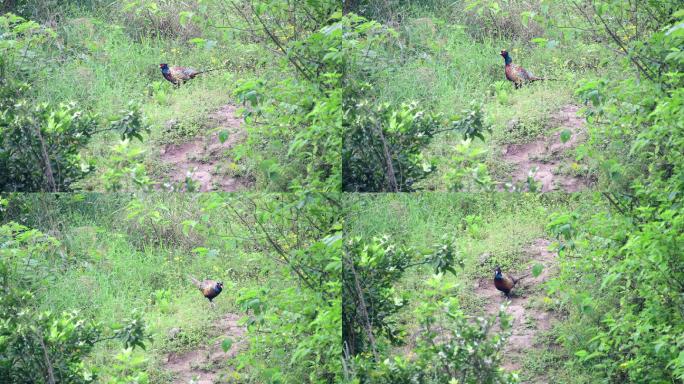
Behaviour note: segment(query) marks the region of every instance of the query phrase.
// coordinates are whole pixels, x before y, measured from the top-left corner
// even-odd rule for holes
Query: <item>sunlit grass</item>
[[[53,233],[63,244],[65,256],[73,260],[63,273],[55,275],[38,295],[40,308],[57,312],[77,310],[89,318],[109,326],[120,323],[134,311],[143,313],[150,339],[144,351],[138,350],[136,354],[147,360],[147,372],[152,371],[155,378],[164,373],[159,368],[165,361],[166,354],[204,346],[213,342],[213,323],[229,312],[239,316],[243,314],[235,302],[238,292],[243,289],[286,289],[281,279],[265,277],[278,272],[281,267],[262,253],[254,253],[247,245],[243,247],[218,235],[203,237],[191,234],[182,238],[172,238],[183,220],[197,216],[200,203],[189,195],[157,194],[144,197],[145,205],[153,211],[161,212],[163,222],[160,226],[162,237],[169,237],[157,245],[147,236],[158,236],[157,232],[142,232],[138,219],[129,217],[130,210],[109,195],[96,195],[85,196],[85,202],[72,204],[73,209],[51,214],[52,220],[58,220],[61,231]],[[224,292],[215,300],[216,306],[212,307],[191,282],[190,274],[200,279],[211,278],[224,281]],[[113,357],[121,351],[121,342],[114,341],[97,344],[88,363],[95,367],[111,365]],[[214,212],[210,217],[217,234],[232,233],[236,236],[248,236],[246,229],[233,226],[220,213]],[[197,244],[216,251],[209,255],[204,255],[191,249]],[[174,339],[167,336],[172,328],[182,328],[182,337]],[[41,220],[43,213],[31,212],[30,220]],[[166,382],[160,377],[158,383]],[[263,277],[257,281],[256,275]]]
[[[604,55],[592,46],[580,43],[576,46],[540,45],[527,41],[508,41],[484,36],[476,39],[467,32],[467,28],[452,20],[447,21],[433,11],[423,9],[420,17],[410,18],[399,26],[398,48],[388,50],[389,62],[379,74],[376,83],[381,100],[396,103],[418,102],[421,108],[442,114],[446,117],[456,116],[474,104],[481,105],[485,115],[485,120],[492,130],[484,143],[478,140],[470,145],[486,150],[483,160],[491,174],[504,179],[509,172],[508,165],[500,161],[500,154],[506,145],[529,142],[548,135],[557,127],[551,126],[551,116],[564,105],[581,102],[573,97],[577,82],[587,73],[608,72],[607,62],[600,62]],[[425,151],[426,158],[433,160],[438,164],[432,175],[419,183],[421,189],[442,191],[448,188],[445,176],[456,153],[455,148],[463,139],[458,133],[440,133]],[[534,83],[517,90],[505,79],[503,58],[499,55],[501,49],[508,49],[515,62],[537,75],[554,80]]]
[[[265,78],[281,78],[283,69],[276,59],[268,60],[273,54],[260,45],[236,40],[206,47],[193,44],[187,41],[149,37],[133,37],[120,25],[111,23],[102,16],[85,15],[68,19],[58,26],[57,31],[62,38],[62,45],[53,47],[54,55],[60,57],[59,65],[48,67],[41,79],[34,84],[36,101],[75,102],[83,109],[98,116],[102,126],[107,126],[109,120],[114,119],[132,103],[140,104],[145,122],[151,130],[142,143],[135,141],[130,146],[143,152],[141,160],[151,175],[163,174],[164,166],[157,161],[161,149],[165,144],[182,142],[207,133],[205,127],[212,111],[227,103],[237,103],[232,94],[238,83],[258,76]],[[107,132],[96,135],[83,152],[83,158],[94,162],[96,172],[77,184],[86,189],[103,190],[101,176],[107,169],[113,146],[120,142],[119,133]],[[219,70],[201,75],[178,89],[163,78],[158,66],[162,61],[171,65],[189,66],[200,70],[225,67]]]

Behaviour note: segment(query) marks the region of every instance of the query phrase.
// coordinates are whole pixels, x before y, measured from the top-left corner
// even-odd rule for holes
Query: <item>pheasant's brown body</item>
[[[212,300],[220,294],[223,288],[223,283],[212,280],[206,279],[208,280],[199,281],[191,276],[190,278],[191,280],[208,300],[213,303]]]
[[[174,66],[170,67],[166,64],[161,63],[160,66],[162,73],[165,79],[177,86],[179,86],[183,83],[188,81],[200,74],[211,71],[212,70],[201,71],[188,67]]]
[[[494,280],[495,287],[500,291],[504,292],[505,296],[509,296],[511,291],[515,285],[515,284],[511,279],[506,276],[503,277],[503,278]]]
[[[520,88],[523,84],[531,82],[546,79],[535,76],[524,68],[518,65],[512,63],[512,59],[506,50],[501,50],[501,56],[504,57],[505,63],[505,73],[506,79],[514,83],[515,88]]]
[[[495,271],[494,282],[495,288],[504,293],[507,298],[510,298],[511,291],[520,280],[527,276],[522,276],[517,279],[503,274],[500,268],[496,267]]]

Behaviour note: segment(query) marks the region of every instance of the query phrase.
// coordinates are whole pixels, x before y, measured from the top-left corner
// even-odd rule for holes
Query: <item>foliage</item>
[[[261,79],[242,81],[234,92],[237,98],[249,107],[245,112],[247,126],[251,134],[239,157],[250,157],[249,161],[259,170],[264,189],[275,190],[300,190],[339,191],[341,181],[339,156],[342,139],[341,91],[340,82],[343,71],[343,59],[340,53],[343,30],[340,12],[336,12],[338,4],[328,0],[303,3],[293,6],[281,1],[248,2],[247,10],[239,12],[246,24],[258,26],[252,38],[263,38],[270,42],[281,56],[283,70],[289,66],[298,76],[287,76],[278,80],[265,81]]]
[[[588,146],[583,149],[582,155],[591,159],[592,166],[596,168],[606,189],[613,191],[625,191],[631,188],[631,183],[646,175],[649,182],[661,183],[675,176],[682,161],[682,137],[677,126],[681,126],[682,70],[684,66],[679,50],[684,42],[681,24],[684,17],[680,12],[678,18],[673,17],[669,25],[659,25],[646,41],[639,40],[637,36],[628,36],[631,41],[623,41],[616,35],[616,45],[625,49],[628,56],[623,63],[624,67],[634,66],[644,78],[643,82],[631,77],[608,82],[604,79],[588,79],[581,83],[576,93],[593,107],[590,111],[591,139]],[[594,17],[601,18],[600,10],[607,12],[620,5],[609,2],[599,4]],[[606,25],[604,33],[614,34],[613,26]],[[666,12],[669,4],[664,3],[656,12]]]
[[[87,164],[81,164],[80,149],[86,144],[93,132],[93,119],[76,108],[73,104],[69,105],[61,104],[55,107],[42,103],[35,106],[28,105],[28,100],[17,104],[10,110],[6,110],[0,123],[3,127],[1,143],[3,149],[2,166],[4,170],[0,186],[3,190],[34,191],[53,191],[68,190],[70,185],[88,174],[89,168]]]
[[[86,176],[93,166],[81,158],[81,152],[95,133],[107,130],[119,130],[123,138],[137,138],[142,141],[141,132],[146,129],[140,117],[140,111],[134,104],[129,111],[124,111],[124,116],[111,122],[110,126],[98,131],[96,117],[79,109],[75,103],[35,103],[31,93],[31,81],[35,80],[42,69],[32,64],[46,58],[41,48],[55,39],[55,32],[11,13],[0,17],[0,31],[3,35],[0,46],[3,57],[0,63],[0,118],[0,191],[69,191],[73,183]]]
[[[543,32],[542,26],[537,15],[549,16],[551,5],[546,1],[523,2],[508,0],[501,1],[487,0],[469,0],[463,2],[462,12],[466,15],[466,21],[469,27],[469,33],[478,38],[494,37],[509,41],[514,40],[529,41],[539,37]]]
[[[152,182],[147,174],[145,166],[140,161],[144,152],[142,149],[133,147],[129,141],[124,141],[113,146],[111,155],[104,164],[105,171],[101,176],[105,190],[109,192],[113,192],[125,190],[134,190],[138,189],[145,190],[149,188]]]
[[[628,2],[610,1],[564,2],[574,13],[575,23],[593,32],[593,37],[624,56],[619,62],[626,75],[618,78],[590,78],[581,82],[576,94],[592,106],[588,109],[590,141],[578,151],[595,168],[604,190],[601,210],[578,210],[553,217],[547,229],[558,238],[562,257],[561,275],[552,288],[569,309],[570,318],[560,340],[574,355],[570,367],[590,371],[596,381],[671,382],[684,379],[682,334],[684,325],[679,308],[683,306],[680,283],[684,277],[681,265],[682,204],[684,149],[682,74],[684,67],[680,53],[684,40],[682,29],[684,15],[678,2],[648,2],[632,7]]]
[[[554,290],[571,309],[571,314],[577,325],[574,329],[583,328],[575,336],[563,335],[561,339],[566,346],[575,352],[575,360],[571,363],[578,367],[592,367],[596,377],[612,380],[622,378],[634,382],[664,382],[682,378],[680,353],[682,349],[681,338],[684,326],[677,308],[682,305],[679,283],[684,275],[679,267],[682,226],[680,196],[670,199],[664,194],[640,194],[640,202],[622,212],[604,213],[583,212],[556,217],[549,229],[559,235],[560,245],[567,256],[563,261],[563,273],[553,286]],[[623,202],[606,193],[606,199]],[[577,280],[577,273],[581,273],[581,279]]]
[[[55,249],[62,245],[55,239],[16,223],[11,222],[0,227],[0,240],[3,245],[0,255],[0,281],[2,288],[0,299],[0,378],[7,383],[41,382],[90,383],[96,378],[96,370],[89,367],[83,362],[98,342],[110,339],[120,339],[126,348],[145,347],[145,324],[139,316],[135,315],[123,325],[104,326],[75,311],[58,313],[38,310],[34,302],[49,283],[51,276],[64,268]]]
[[[232,220],[250,230],[246,241],[263,251],[264,255],[285,266],[287,271],[280,276],[289,282],[288,287],[275,290],[262,286],[239,290],[235,303],[248,315],[246,323],[249,334],[249,348],[237,357],[245,382],[287,382],[332,383],[339,382],[341,373],[339,354],[341,311],[340,293],[342,232],[339,196],[313,193],[301,193],[281,196],[264,195],[233,197],[209,196],[202,205],[206,212],[228,211]]]
[[[373,191],[411,191],[415,183],[428,175],[434,166],[423,158],[422,149],[429,143],[438,124],[435,117],[417,109],[416,105],[402,105],[396,108],[386,103],[375,107],[369,99],[355,103],[354,113],[348,113],[350,129],[346,130],[344,155],[345,173],[345,190],[362,192]]]
[[[493,382],[502,383],[513,382],[514,378],[502,373],[498,368],[498,351],[505,345],[507,329],[511,326],[504,312],[499,314],[501,332],[490,334],[496,318],[474,320],[464,313],[456,298],[450,296],[454,286],[442,278],[445,270],[456,276],[456,265],[463,267],[463,260],[451,241],[446,238],[431,250],[422,252],[422,260],[416,260],[417,252],[409,247],[396,244],[388,236],[368,239],[354,237],[347,241],[345,263],[343,327],[344,352],[350,378],[357,382],[400,383],[441,383],[456,380],[466,383]],[[407,331],[397,319],[398,312],[407,307],[411,296],[409,292],[399,292],[398,282],[409,269],[423,264],[431,264],[437,274],[428,282],[431,288],[424,302],[416,307],[413,315],[420,323],[420,330],[416,335],[417,345],[412,351],[413,359],[400,355],[388,357],[386,341],[391,345],[403,345]]]
[[[405,297],[395,298],[394,284],[404,273],[412,261],[412,253],[405,247],[397,246],[386,237],[367,240],[359,238],[348,239],[345,249],[346,256],[344,260],[345,276],[344,286],[343,337],[345,358],[347,359],[365,352],[372,357],[371,352],[377,356],[376,337],[382,336],[393,342],[399,342],[399,330],[390,318],[406,304]]]
[[[486,151],[482,148],[476,147],[471,140],[465,140],[455,146],[455,150],[453,155],[449,162],[450,166],[443,177],[450,191],[454,192],[458,191],[478,189],[489,190],[493,187],[493,182],[488,172],[486,164],[482,163],[482,158]]]
[[[449,293],[453,287],[438,276],[430,279],[428,283],[432,289],[428,294],[428,301],[418,306],[414,314],[419,320],[421,329],[417,337],[417,344],[413,352],[417,358],[411,359],[399,356],[384,361],[373,375],[380,379],[374,382],[385,383],[443,383],[456,381],[460,383],[517,383],[517,375],[504,372],[497,368],[503,358],[499,353],[507,341],[511,326],[510,316],[506,314],[504,304],[496,315],[483,318],[473,318],[465,314],[456,298],[450,297]],[[499,330],[494,331],[494,326],[498,326]]]
[[[342,153],[344,191],[372,192],[389,191],[397,192],[415,190],[418,182],[433,172],[436,165],[434,161],[425,158],[424,152],[437,133],[452,130],[461,133],[464,139],[478,138],[484,139],[483,133],[488,128],[482,117],[480,106],[474,105],[462,114],[449,117],[427,111],[416,102],[396,104],[387,102],[380,102],[374,82],[382,71],[377,65],[378,60],[390,64],[389,56],[382,48],[394,42],[395,32],[375,22],[352,14],[347,15],[352,21],[343,44],[344,53],[347,61],[347,72],[345,78],[344,112],[345,138]]]

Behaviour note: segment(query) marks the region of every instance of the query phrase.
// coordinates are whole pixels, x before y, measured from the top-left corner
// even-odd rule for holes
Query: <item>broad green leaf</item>
[[[542,272],[544,267],[542,264],[539,263],[534,265],[532,270],[532,274],[534,277],[538,277]]]
[[[228,338],[226,338],[222,341],[221,346],[221,347],[224,352],[228,352],[230,349],[233,343],[232,339]]]
[[[568,142],[571,138],[572,137],[572,133],[569,129],[565,129],[561,132],[560,136],[561,142],[564,143]]]
[[[229,137],[229,132],[225,130],[219,131],[218,138],[221,143],[225,143],[226,139],[227,141]]]

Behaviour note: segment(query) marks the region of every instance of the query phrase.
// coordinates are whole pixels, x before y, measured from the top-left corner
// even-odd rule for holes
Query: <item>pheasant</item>
[[[553,80],[555,79],[542,78],[534,76],[532,73],[520,66],[512,63],[512,59],[509,54],[506,50],[501,50],[500,55],[504,58],[505,62],[505,71],[506,79],[514,83],[516,89],[521,87],[525,83],[527,83],[542,80]]]
[[[183,83],[186,82],[200,74],[210,72],[220,68],[208,69],[210,70],[199,71],[189,67],[182,67],[178,66],[170,67],[166,63],[162,63],[158,65],[161,69],[162,74],[164,78],[178,87]]]
[[[525,275],[518,278],[514,278],[510,276],[507,276],[502,273],[501,269],[498,265],[495,270],[494,283],[496,289],[503,292],[507,298],[510,298],[510,292],[520,280],[528,276],[529,275]]]
[[[190,275],[191,282],[192,281],[202,293],[210,302],[212,306],[214,306],[213,299],[219,295],[224,287],[223,283],[212,280],[207,279],[200,282],[196,279]]]

